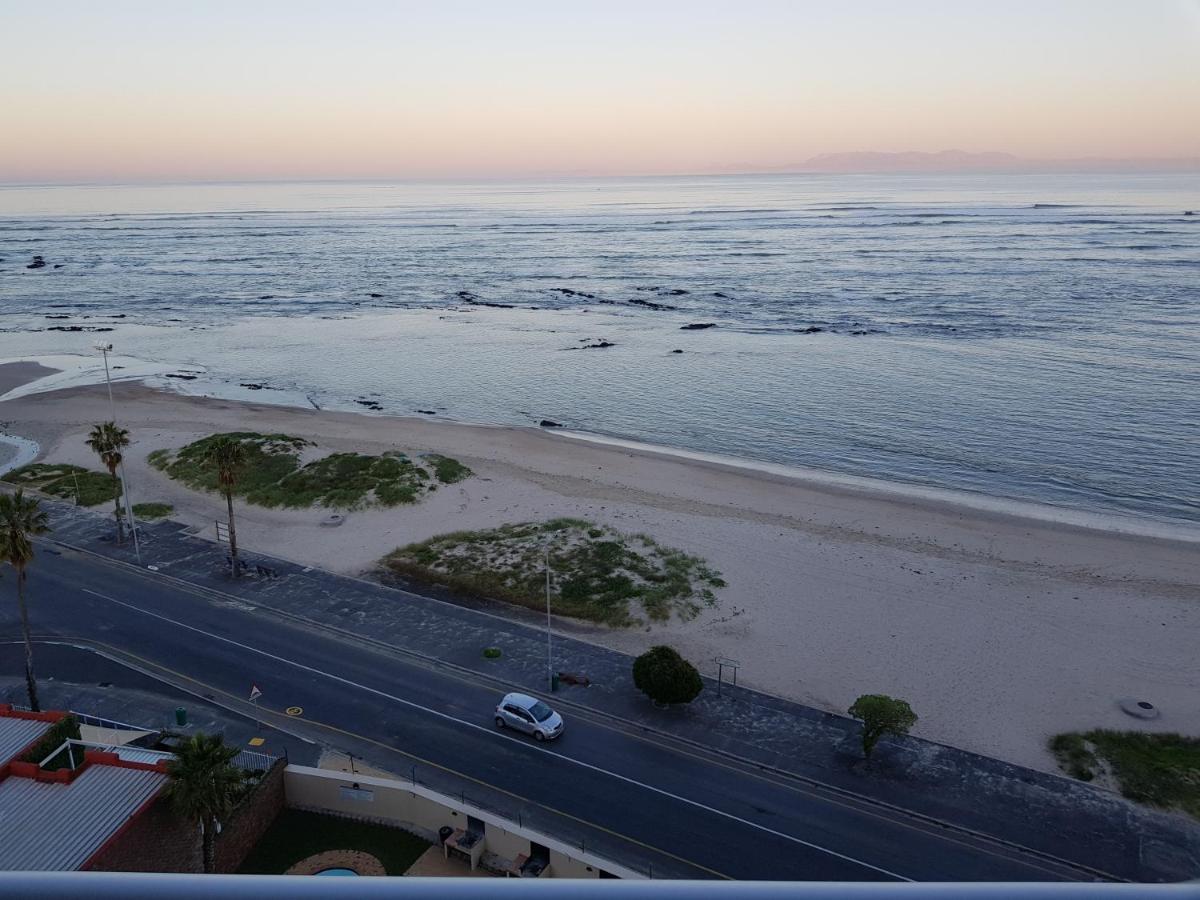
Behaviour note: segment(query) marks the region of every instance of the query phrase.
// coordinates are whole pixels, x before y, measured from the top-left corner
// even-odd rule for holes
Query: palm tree
[[[205,454],[205,462],[216,468],[218,484],[227,501],[231,567],[234,578],[238,576],[238,556],[233,506],[233,492],[245,462],[245,449],[241,441],[227,436],[222,436],[214,440]]]
[[[33,652],[27,606],[24,595],[24,586],[27,575],[27,567],[34,555],[31,537],[49,531],[48,516],[36,498],[26,498],[21,488],[14,495],[0,494],[0,559],[12,566],[16,573],[18,603],[25,649],[25,671],[29,704],[32,710],[40,711],[33,667]]]
[[[121,493],[117,471],[123,459],[122,450],[130,444],[129,434],[126,429],[116,426],[114,422],[107,422],[93,426],[86,443],[97,454],[108,469],[113,482],[114,498],[114,514],[116,518],[118,544],[122,543],[124,538],[123,527],[123,518],[120,506]]]
[[[175,758],[166,763],[170,780],[165,793],[179,815],[199,822],[202,838],[204,872],[210,873],[214,871],[215,841],[218,822],[229,816],[240,798],[245,783],[245,773],[231,763],[240,751],[225,744],[222,736],[197,733],[175,751]]]

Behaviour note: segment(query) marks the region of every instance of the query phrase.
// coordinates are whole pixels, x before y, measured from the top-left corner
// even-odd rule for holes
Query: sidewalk
[[[563,686],[553,700],[569,714],[572,704],[621,720],[630,727],[654,732],[863,797],[1064,859],[1121,878],[1140,881],[1175,881],[1200,876],[1200,823],[1186,816],[1150,810],[1086,784],[912,737],[882,741],[869,767],[860,762],[858,722],[741,687],[724,685],[718,698],[715,678],[706,677],[705,691],[687,708],[658,710],[632,685],[632,657],[555,632],[554,669],[588,675],[590,688]],[[547,694],[545,630],[490,613],[252,553],[243,553],[253,574],[255,562],[275,570],[277,577],[230,578],[224,564],[225,548],[189,535],[175,522],[143,525],[142,564],[201,589],[214,591],[492,679],[506,687]],[[66,504],[42,500],[52,519],[52,539],[122,562],[134,563],[133,546],[114,547],[110,518]],[[492,645],[502,649],[501,659],[485,660],[481,651]]]

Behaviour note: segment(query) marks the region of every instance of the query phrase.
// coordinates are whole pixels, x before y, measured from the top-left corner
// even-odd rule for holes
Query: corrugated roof
[[[0,716],[0,764],[6,763],[18,754],[27,746],[42,736],[51,727],[50,723],[4,716]]]
[[[92,763],[72,784],[39,783],[29,778],[9,777],[0,782],[0,870],[76,870],[150,798],[167,782],[167,776],[158,772]]]

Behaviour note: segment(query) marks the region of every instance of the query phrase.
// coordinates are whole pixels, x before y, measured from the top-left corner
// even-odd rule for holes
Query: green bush
[[[502,652],[500,648],[496,647],[488,647],[483,650],[483,656],[488,659],[496,659],[502,657]]]
[[[51,727],[32,748],[21,757],[22,761],[40,764],[51,753],[69,739],[80,740],[79,722],[74,715],[67,715]],[[66,753],[60,753],[47,763],[46,769],[70,768],[71,762]],[[82,761],[82,757],[77,755],[76,764]]]
[[[869,758],[880,738],[885,734],[904,735],[919,720],[907,702],[884,695],[861,695],[848,710],[849,714],[863,722],[862,743],[864,757]]]
[[[434,466],[434,474],[438,481],[444,484],[450,484],[459,482],[469,477],[473,474],[472,470],[455,459],[436,454],[426,454],[425,459]]]
[[[657,703],[670,704],[689,704],[703,689],[703,682],[697,670],[675,650],[669,646],[658,645],[636,658],[633,665],[633,675],[635,686]]]

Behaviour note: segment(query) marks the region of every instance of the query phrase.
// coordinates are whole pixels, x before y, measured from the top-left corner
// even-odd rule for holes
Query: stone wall
[[[287,767],[286,761],[281,759],[276,761],[235,815],[225,824],[217,839],[215,851],[215,870],[220,873],[234,873],[273,822],[285,805],[284,773]]]

